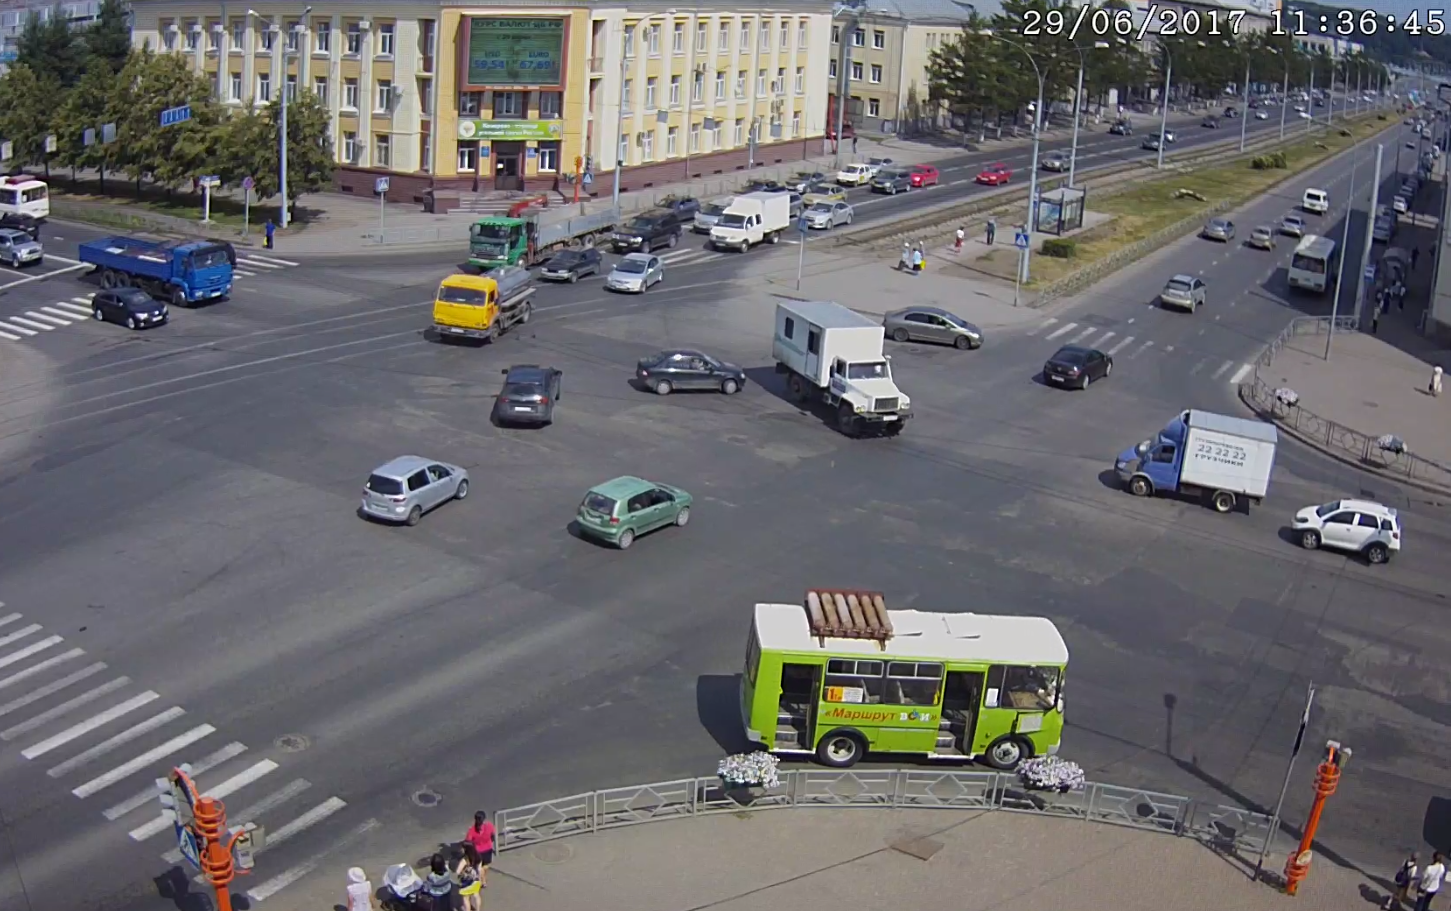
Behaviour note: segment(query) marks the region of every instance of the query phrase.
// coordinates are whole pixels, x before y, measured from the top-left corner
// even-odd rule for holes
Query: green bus
[[[1069,652],[1058,628],[1045,618],[885,609],[880,593],[812,590],[803,604],[756,604],[741,688],[741,709],[748,739],[779,755],[814,755],[820,763],[840,769],[854,765],[868,752],[905,753],[936,760],[982,760],[994,768],[1009,770],[1028,757],[1057,754],[1063,729],[1062,685]]]

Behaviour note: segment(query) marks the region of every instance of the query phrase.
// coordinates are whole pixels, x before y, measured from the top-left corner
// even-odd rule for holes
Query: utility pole
[[[1165,137],[1167,129],[1167,117],[1171,84],[1172,68],[1172,58],[1167,47],[1161,45],[1161,49],[1165,56],[1166,66],[1163,99],[1162,98],[1160,131],[1157,142],[1157,154],[1156,169],[1162,169],[1166,142]]]
[[[1372,244],[1375,215],[1378,205],[1381,169],[1383,165],[1384,144],[1377,144],[1376,154],[1369,212],[1361,258],[1355,302],[1355,314],[1359,325],[1364,319],[1363,310],[1366,299],[1367,283],[1365,276],[1368,270]],[[1435,256],[1439,268],[1440,256]]]
[[[294,33],[299,42],[306,33],[308,18],[312,12],[313,6],[306,6],[303,11],[301,20],[292,33],[283,37],[282,70],[278,80],[281,94],[280,105],[280,141],[279,162],[280,166],[279,185],[281,197],[279,227],[286,228],[290,220],[290,210],[288,192],[288,83],[289,55],[294,53],[291,46]],[[307,49],[303,48],[299,53],[305,53]]]
[[[1351,757],[1351,750],[1332,740],[1326,743],[1326,758],[1318,765],[1315,783],[1315,797],[1296,854],[1287,859],[1285,870],[1285,893],[1292,896],[1297,894],[1299,885],[1308,874],[1312,859],[1312,848],[1327,799],[1336,792],[1342,769]]]
[[[1313,107],[1314,99],[1315,77],[1314,62],[1312,58],[1309,73],[1309,85],[1308,98],[1306,103],[1307,107],[1306,131],[1312,130],[1314,122]]]
[[[1347,207],[1341,245],[1341,253],[1335,285],[1332,295],[1332,307],[1331,320],[1328,326],[1324,359],[1329,362],[1331,353],[1331,347],[1338,315],[1340,297],[1344,289],[1344,279],[1351,219],[1354,208],[1355,180],[1358,163],[1358,147],[1353,147],[1351,151],[1352,163],[1347,194]]]
[[[1279,129],[1279,139],[1283,141],[1285,135],[1287,110],[1289,106],[1289,64],[1286,60],[1286,66],[1282,94],[1282,102],[1280,106],[1281,111]]]
[[[1246,144],[1247,124],[1250,116],[1248,107],[1250,90],[1250,70],[1251,64],[1247,55],[1246,62],[1244,89],[1241,108],[1241,133],[1239,147],[1241,153],[1245,152]]]
[[[835,128],[836,138],[834,164],[835,170],[840,171],[842,163],[842,148],[844,140],[846,102],[850,87],[851,46],[861,17],[855,5],[842,4],[835,9],[833,19],[844,10],[851,9],[854,14],[849,18],[847,28],[840,33],[841,54],[839,60],[838,87]]]
[[[1316,692],[1313,682],[1308,684],[1306,701],[1287,766],[1282,786],[1271,820],[1268,831],[1257,862],[1254,880],[1258,881],[1262,875],[1264,863],[1274,838],[1277,835],[1283,807],[1297,757],[1301,750]]]

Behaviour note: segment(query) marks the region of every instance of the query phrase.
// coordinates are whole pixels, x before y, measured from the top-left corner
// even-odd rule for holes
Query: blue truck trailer
[[[235,249],[227,242],[155,239],[125,236],[111,236],[79,244],[79,261],[94,266],[103,288],[137,287],[176,306],[188,307],[202,301],[225,299],[232,289]]]

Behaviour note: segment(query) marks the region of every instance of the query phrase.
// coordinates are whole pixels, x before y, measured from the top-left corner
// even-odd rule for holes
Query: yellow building
[[[196,70],[215,81],[223,104],[239,107],[269,103],[276,92],[304,87],[328,100],[340,190],[371,196],[375,176],[390,176],[389,198],[407,200],[432,183],[462,191],[568,189],[578,173],[589,170],[594,192],[609,191],[617,149],[623,150],[623,188],[633,189],[738,170],[751,161],[770,163],[792,160],[817,152],[825,129],[831,12],[823,0],[785,0],[747,12],[715,2],[685,9],[535,2],[488,8],[433,2],[200,5],[192,0],[136,0],[132,3],[134,44],[191,55]]]

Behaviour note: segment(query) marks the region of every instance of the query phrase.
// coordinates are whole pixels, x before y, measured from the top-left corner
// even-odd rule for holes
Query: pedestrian
[[[1371,323],[1372,334],[1374,335],[1378,334],[1378,326],[1381,314],[1381,309],[1372,310]]]
[[[459,884],[458,893],[461,899],[461,911],[482,911],[482,902],[480,893],[483,886],[479,876],[478,867],[472,863],[470,855],[472,851],[466,850],[460,859],[455,871]]]
[[[1434,397],[1438,397],[1441,394],[1443,382],[1443,369],[1440,365],[1433,367],[1433,372],[1428,387],[1428,393]]]
[[[1432,903],[1442,886],[1446,873],[1443,855],[1439,852],[1434,852],[1431,864],[1422,871],[1418,884],[1419,891],[1416,906],[1416,911],[1429,911]]]
[[[921,273],[923,266],[923,254],[920,245],[912,250],[912,270],[914,274]]]
[[[1413,247],[1411,251],[1411,270],[1414,271],[1417,265],[1419,257],[1419,247]]]
[[[986,243],[992,246],[995,242],[995,236],[997,227],[995,217],[990,216],[987,221],[986,226]]]
[[[898,271],[911,271],[912,265],[912,252],[910,244],[904,240],[902,252],[899,258]]]
[[[448,869],[445,857],[440,853],[435,853],[430,859],[430,870],[425,878],[424,887],[426,892],[433,898],[433,911],[452,911],[452,900],[453,882]]]
[[[852,143],[852,154],[855,155],[857,154],[858,143],[858,139],[855,134],[851,137]]]
[[[480,810],[475,813],[473,823],[464,838],[464,852],[477,871],[481,889],[487,887],[487,874],[494,856],[495,826],[488,818],[485,811]]]
[[[271,250],[274,246],[274,233],[277,227],[269,217],[265,224],[265,247]]]
[[[346,911],[372,911],[371,901],[372,895],[372,888],[363,869],[359,867],[352,867],[347,872],[349,882],[346,888]]]
[[[1383,905],[1384,911],[1389,911],[1393,908],[1399,910],[1403,904],[1411,901],[1412,892],[1416,889],[1419,877],[1418,856],[1417,852],[1412,851],[1396,872],[1393,879],[1394,885],[1394,891],[1386,900]]]
[[[961,251],[965,237],[965,230],[963,227],[959,227],[955,233],[955,238],[954,251],[957,252]]]
[[[1397,302],[1399,311],[1404,311],[1404,305],[1408,290],[1403,282],[1397,285]]]

